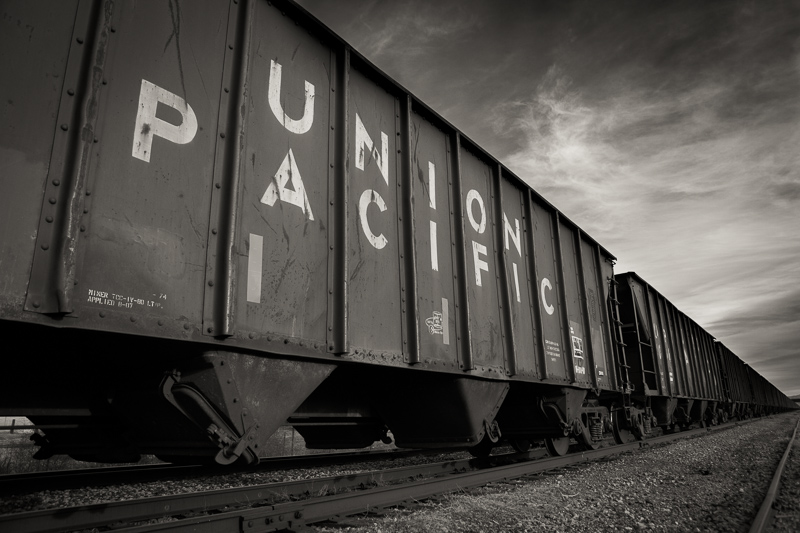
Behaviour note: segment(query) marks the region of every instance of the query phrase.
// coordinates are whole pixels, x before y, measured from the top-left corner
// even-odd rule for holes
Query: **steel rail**
[[[777,496],[780,483],[787,460],[792,448],[800,423],[799,419],[785,451],[778,465],[762,504],[748,533],[761,533],[767,529],[772,515],[772,507]]]
[[[241,467],[222,467],[203,465],[179,465],[168,463],[144,465],[122,465],[118,466],[0,475],[0,495],[22,494],[35,491],[74,488],[90,486],[105,486],[115,484],[154,481],[172,477],[186,478],[194,476],[219,475],[247,472],[256,472],[295,468],[299,469],[320,466],[337,465],[371,461],[380,461],[420,455],[433,455],[439,453],[451,453],[453,450],[442,450],[365,451],[321,454],[284,457],[266,457],[261,459],[258,465],[249,465]]]
[[[269,532],[290,529],[336,517],[350,515],[399,504],[411,500],[421,500],[440,494],[481,486],[489,483],[507,480],[597,459],[627,451],[635,450],[647,445],[643,440],[631,443],[560,457],[549,458],[534,462],[501,466],[490,469],[407,483],[399,486],[378,488],[314,499],[197,517],[185,520],[146,525],[115,530],[115,533],[193,532],[197,533],[227,531],[249,533]],[[708,432],[706,428],[656,438],[659,442]]]
[[[404,481],[418,477],[452,473],[481,467],[487,461],[476,459],[464,459],[374,471],[287,482],[281,482],[233,488],[96,504],[63,509],[37,511],[0,516],[0,530],[13,531],[17,533],[77,530],[106,525],[112,522],[127,522],[154,519],[170,515],[212,511],[233,506],[257,505],[276,500],[281,500],[356,488],[360,489],[382,483]],[[530,459],[545,456],[542,449],[522,454],[510,454],[510,457]],[[497,456],[494,460],[503,460],[505,456]]]

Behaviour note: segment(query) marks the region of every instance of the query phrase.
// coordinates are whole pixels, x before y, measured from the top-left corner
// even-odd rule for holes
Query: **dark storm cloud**
[[[402,2],[302,0],[302,4],[345,37],[356,48],[508,166],[621,259],[616,271],[634,270],[740,356],[790,394],[800,393],[800,329],[797,322],[800,276],[800,2],[709,1],[427,2]]]

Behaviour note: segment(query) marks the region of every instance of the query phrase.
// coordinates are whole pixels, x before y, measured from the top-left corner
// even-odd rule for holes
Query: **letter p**
[[[187,144],[193,140],[196,134],[198,126],[196,115],[189,104],[182,98],[142,78],[138,109],[133,137],[132,156],[146,162],[150,161],[153,138],[157,136],[178,144]],[[173,108],[181,114],[182,120],[181,125],[174,125],[156,117],[156,113],[159,102]]]

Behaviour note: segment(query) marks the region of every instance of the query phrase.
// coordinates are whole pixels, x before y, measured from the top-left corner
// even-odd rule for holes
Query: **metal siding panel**
[[[421,359],[426,363],[437,362],[458,368],[458,346],[456,335],[455,288],[453,245],[456,241],[454,230],[451,225],[452,210],[450,188],[452,182],[447,135],[417,114],[412,115],[412,159],[411,170],[414,196],[417,284]]]
[[[639,332],[635,353],[636,361],[627,361],[632,366],[631,371],[638,371],[638,375],[635,383],[640,383],[649,390],[652,390],[650,386],[652,379],[648,380],[647,370],[652,367],[652,357],[647,355],[648,345],[652,343],[649,320],[647,316],[646,305],[645,288],[642,281],[634,276],[627,278],[630,287],[632,307],[630,320],[636,325],[635,330]]]
[[[563,290],[566,303],[566,319],[569,325],[568,333],[569,351],[571,358],[571,363],[575,382],[588,385],[592,385],[592,377],[587,350],[587,334],[585,330],[582,308],[582,295],[580,289],[579,276],[583,275],[579,270],[577,253],[575,244],[576,238],[576,230],[559,221],[559,230],[561,249]]]
[[[733,399],[740,402],[745,400],[745,386],[746,380],[743,363],[731,352],[725,348],[726,358],[729,364],[729,375],[733,375],[732,379],[735,384],[735,395]]]
[[[61,99],[75,99],[66,92],[75,87],[64,88],[65,73],[78,2],[68,1],[44,4],[20,1],[3,3],[3,16],[0,20],[0,68],[6,74],[0,77],[0,173],[3,177],[3,192],[0,196],[0,317],[15,318],[21,315],[27,289],[36,242],[31,236],[36,234],[42,207],[44,183],[48,174],[54,135],[58,130],[58,113]]]
[[[709,334],[705,334],[705,340],[707,357],[712,385],[712,397],[717,400],[722,399],[723,393],[719,363],[716,353],[714,343],[714,339]]]
[[[703,344],[703,334],[705,333],[695,322],[690,319],[689,318],[690,326],[693,338],[693,344],[697,357],[697,366],[698,372],[701,377],[701,381],[703,386],[703,398],[711,398],[711,382],[706,359],[706,355]]]
[[[673,352],[670,340],[667,334],[667,319],[663,305],[663,301],[659,295],[655,294],[653,300],[657,312],[656,315],[658,319],[657,323],[659,344],[663,349],[666,368],[665,373],[671,397],[679,394],[679,387],[673,357]]]
[[[539,294],[540,308],[540,314],[542,321],[542,337],[544,342],[546,371],[549,379],[562,382],[567,380],[565,350],[562,346],[563,342],[560,304],[560,297],[558,293],[558,274],[554,243],[553,214],[549,209],[534,202],[533,207],[534,238],[536,253],[535,258],[538,276],[536,287]]]
[[[527,249],[528,243],[527,235],[528,221],[524,213],[523,194],[513,183],[506,179],[501,179],[503,198],[503,210],[500,222],[503,234],[503,253],[505,257],[506,275],[510,306],[512,327],[518,373],[535,377],[538,369],[536,347],[538,342],[531,298],[530,270],[527,261],[533,254]]]
[[[350,157],[348,202],[350,206],[348,226],[349,237],[348,262],[349,273],[348,304],[349,335],[352,348],[390,353],[399,358],[402,351],[402,321],[398,231],[398,181],[396,173],[397,137],[399,130],[399,121],[396,99],[358,70],[352,69],[350,75],[348,153]]]
[[[694,323],[687,317],[681,313],[682,321],[685,333],[686,349],[689,355],[689,359],[696,385],[695,396],[702,398],[707,398],[707,390],[706,377],[702,367],[702,356],[698,348],[696,327]]]
[[[332,158],[328,149],[331,132],[331,51],[302,27],[291,24],[276,9],[259,2],[254,13],[250,60],[247,72],[248,94],[245,128],[241,230],[238,235],[239,249],[250,258],[255,251],[251,241],[255,235],[264,239],[263,250],[254,261],[240,261],[240,280],[256,280],[259,290],[249,282],[238,284],[238,328],[324,344],[326,340],[328,279],[328,209],[341,209],[329,204],[328,174]],[[307,121],[308,129],[298,127],[295,121]],[[262,267],[254,273],[250,267],[254,263]]]
[[[671,395],[667,383],[667,362],[664,355],[663,336],[660,320],[656,303],[657,295],[653,289],[648,286],[646,296],[652,333],[651,344],[655,353],[660,390],[660,394],[667,396]]]
[[[714,398],[713,388],[713,384],[709,361],[708,353],[705,341],[706,341],[707,334],[700,326],[693,322],[698,355],[699,355],[700,371],[702,374],[705,387],[705,398]]]
[[[485,368],[504,369],[504,351],[497,285],[497,244],[494,237],[494,225],[497,219],[494,210],[492,186],[493,174],[490,166],[462,147],[461,154],[462,189],[462,207],[464,211],[465,244],[469,310],[470,340],[474,363]]]
[[[674,322],[673,310],[668,302],[663,297],[659,297],[659,306],[664,322],[664,337],[667,344],[667,354],[668,360],[672,362],[672,366],[675,374],[675,381],[677,388],[677,394],[683,396],[688,395],[688,383],[687,381],[685,367],[679,346],[679,342]]]
[[[676,319],[677,330],[683,362],[686,368],[686,372],[689,396],[696,398],[701,396],[701,390],[697,378],[697,374],[694,364],[694,359],[690,351],[690,344],[688,328],[686,322],[685,316],[679,311],[676,308],[674,312]]]
[[[221,71],[226,39],[228,5],[211,2],[205,9],[174,12],[164,3],[120,4],[116,30],[108,50],[109,60],[103,76],[108,84],[103,94],[97,129],[99,151],[94,159],[87,191],[93,193],[86,206],[88,212],[83,246],[85,252],[79,265],[78,313],[117,309],[130,316],[151,315],[200,324],[203,293],[197,290],[204,285],[209,213],[217,127]],[[156,122],[137,131],[138,113],[142,113],[141,98],[154,93],[146,91],[144,80],[176,96],[175,106],[195,115],[199,128],[186,144],[178,144],[151,132],[152,144],[144,160],[131,153],[150,131],[157,131]],[[155,118],[179,127],[188,119],[159,99]],[[141,28],[148,28],[148,39],[142,39]],[[105,294],[105,298],[92,298],[93,291]]]
[[[607,355],[607,377],[609,378],[610,388],[614,390],[619,390],[622,386],[616,382],[616,373],[614,369],[617,363],[617,354],[616,350],[621,349],[615,342],[612,328],[614,328],[610,314],[611,285],[614,280],[613,265],[613,261],[601,250],[599,245],[595,245],[595,262],[598,266],[598,284],[601,290],[600,310],[603,322],[603,333],[605,340],[605,351]]]
[[[604,301],[602,288],[598,286],[598,268],[595,251],[595,247],[584,239],[580,239],[582,266],[582,276],[585,287],[585,296],[584,301],[587,313],[590,334],[588,339],[594,362],[594,372],[597,386],[602,389],[612,388],[608,376],[609,360],[606,347],[605,328],[603,320],[603,311]]]

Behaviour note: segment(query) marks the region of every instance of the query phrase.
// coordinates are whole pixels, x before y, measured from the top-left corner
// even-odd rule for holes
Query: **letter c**
[[[543,278],[541,284],[541,288],[540,293],[541,291],[542,302],[546,312],[551,316],[554,312],[554,306],[548,304],[545,291],[545,288],[552,290],[552,286],[550,282],[547,278]]]
[[[371,245],[378,249],[384,248],[388,242],[385,236],[382,234],[375,236],[370,227],[367,218],[367,209],[370,203],[375,202],[381,212],[386,211],[387,207],[382,197],[375,191],[371,189],[367,189],[361,194],[359,202],[359,213],[361,221],[362,230],[368,239]]]

